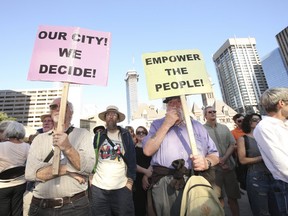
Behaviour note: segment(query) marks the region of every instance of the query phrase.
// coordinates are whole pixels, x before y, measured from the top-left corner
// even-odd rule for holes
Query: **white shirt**
[[[263,159],[265,164],[272,174],[275,179],[284,181],[284,182],[288,183],[288,120],[283,121],[279,119],[268,116],[266,116],[263,120],[259,122],[254,131],[253,134],[256,140]]]

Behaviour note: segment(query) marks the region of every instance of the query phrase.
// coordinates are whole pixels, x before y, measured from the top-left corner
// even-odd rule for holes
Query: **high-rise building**
[[[40,118],[41,114],[50,113],[49,106],[54,99],[58,97],[61,97],[62,93],[62,88],[52,88],[50,89],[44,89],[22,90],[0,90],[0,112],[4,112],[10,117],[14,117],[19,122],[26,126],[36,129],[42,127],[42,124]]]
[[[256,48],[256,42],[255,38],[230,38],[221,46],[213,56],[222,95],[224,102],[229,106],[239,113],[256,112],[260,110],[259,101],[261,95],[268,87],[259,57]]]
[[[284,29],[276,35],[276,37],[278,44],[279,45],[282,56],[286,69],[287,71],[288,69],[288,27],[287,27]]]
[[[281,56],[280,50],[281,49],[277,48],[265,56],[264,56],[262,60],[261,60],[263,68],[268,85],[269,88],[282,87],[286,87],[288,84],[288,72],[284,64],[283,59]]]
[[[128,71],[127,71],[125,80],[126,84],[126,92],[127,110],[127,120],[129,124],[132,119],[133,113],[137,111],[138,107],[138,99],[137,86],[138,78],[139,76],[135,70],[130,70]]]

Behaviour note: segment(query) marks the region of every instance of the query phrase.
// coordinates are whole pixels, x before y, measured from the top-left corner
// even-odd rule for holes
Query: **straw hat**
[[[118,107],[114,106],[115,105],[111,105],[109,106],[105,109],[107,110],[98,114],[99,119],[102,119],[100,120],[105,121],[105,117],[108,111],[109,112],[114,112],[118,114],[118,122],[121,122],[125,120],[125,115],[123,113],[119,112],[119,111]]]

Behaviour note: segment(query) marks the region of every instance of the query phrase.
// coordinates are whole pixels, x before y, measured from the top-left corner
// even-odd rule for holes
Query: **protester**
[[[136,157],[137,168],[136,179],[134,183],[133,200],[134,202],[135,216],[145,216],[147,213],[147,189],[148,189],[150,185],[148,179],[152,175],[152,171],[153,170],[149,169],[151,158],[143,154],[142,142],[145,137],[148,133],[147,129],[143,126],[139,126],[136,130],[136,134],[137,142],[135,145]]]
[[[48,114],[44,114],[40,116],[41,121],[42,123],[42,127],[36,130],[38,131],[34,134],[29,136],[29,144],[31,144],[33,140],[37,135],[41,133],[45,133],[53,129],[54,125],[54,123],[50,113]],[[28,181],[27,184],[26,190],[23,196],[23,216],[27,216],[29,211],[30,206],[33,195],[33,191],[35,184],[35,182],[33,181]]]
[[[277,202],[278,207],[280,212],[279,215],[288,215],[288,147],[287,143],[288,125],[288,88],[272,88],[265,91],[262,95],[260,99],[260,103],[267,113],[267,115],[256,127],[253,133],[258,145],[263,160],[265,164],[273,176],[274,180],[272,185],[274,190],[273,192]]]
[[[234,115],[232,118],[234,122],[236,127],[231,131],[231,132],[235,140],[237,141],[240,136],[241,138],[244,134],[245,136],[245,134],[241,128],[242,123],[244,118],[244,116],[245,115],[241,114],[237,113],[239,114]],[[237,152],[237,149],[236,150]]]
[[[99,132],[100,133],[105,130],[105,127],[101,125],[94,127],[93,131],[95,135],[96,134]]]
[[[15,121],[4,121],[0,123],[0,131],[2,134],[3,141],[0,144],[0,209],[1,215],[9,215],[22,216],[23,206],[23,195],[25,191],[26,187],[26,181],[24,177],[25,165],[29,150],[30,145],[22,141],[25,136],[25,130],[23,125]]]
[[[71,121],[73,114],[73,107],[71,103],[67,102],[66,112],[63,126],[65,132],[57,131],[57,126],[59,122],[59,117],[61,98],[56,98],[50,106],[51,116],[54,122],[54,130],[51,132],[39,134],[33,141],[29,152],[25,174],[26,179],[32,181],[36,181],[35,189],[33,191],[33,196],[29,212],[29,215],[37,215],[41,216],[56,215],[90,215],[89,200],[87,196],[88,177],[92,170],[95,162],[95,156],[93,147],[91,140],[90,133],[85,129],[76,128],[71,125]],[[52,171],[53,156],[49,157],[53,152],[53,145],[59,147],[61,151],[61,158],[58,175],[54,175]]]
[[[29,136],[29,143],[31,144],[33,140],[38,134],[47,132],[51,130],[52,130],[54,125],[53,120],[51,116],[51,114],[44,114],[40,116],[40,117],[42,124],[42,128],[37,129],[37,132],[34,134]]]
[[[134,209],[132,191],[133,182],[136,176],[136,166],[135,147],[130,133],[125,129],[116,124],[125,120],[125,115],[119,111],[117,107],[111,105],[103,112],[99,113],[98,117],[102,120],[106,122],[106,129],[101,134],[98,149],[99,147],[99,156],[95,174],[93,176],[91,189],[92,193],[92,216],[103,215],[114,215],[125,216],[134,215]],[[97,136],[95,136],[94,143],[96,142]]]
[[[215,166],[219,161],[218,152],[214,143],[203,126],[198,122],[194,120],[191,120],[195,137],[198,153],[197,155],[192,153],[188,136],[187,127],[183,117],[183,113],[181,101],[179,96],[174,97],[168,97],[162,102],[167,103],[166,115],[163,119],[154,120],[151,125],[148,135],[143,139],[143,150],[145,155],[152,156],[151,164],[153,168],[152,179],[152,196],[155,209],[157,215],[180,215],[180,211],[182,194],[186,179],[189,177],[192,169],[200,175],[206,173],[202,171],[209,170],[210,166]],[[158,179],[154,178],[158,175]],[[174,176],[178,178],[174,180]],[[168,186],[170,183],[172,187]]]
[[[255,113],[247,114],[244,119],[242,125],[242,130],[247,134],[237,140],[237,146],[239,161],[243,164],[248,164],[248,168],[246,180],[246,187],[247,193],[249,200],[250,205],[253,215],[274,215],[275,210],[271,209],[274,207],[270,201],[269,203],[269,196],[271,196],[271,185],[273,178],[270,172],[267,168],[264,163],[255,139],[254,140],[253,132],[256,126],[261,120],[261,115]]]
[[[134,129],[132,126],[126,126],[125,129],[128,130],[131,135],[132,139],[135,145],[137,142],[137,138],[135,134]]]
[[[236,142],[229,129],[226,125],[217,122],[216,111],[212,106],[207,106],[204,110],[204,116],[206,120],[204,126],[207,130],[210,136],[215,143],[219,152],[220,158],[219,164],[216,167],[216,185],[221,188],[221,195],[219,199],[222,205],[224,206],[224,198],[226,193],[228,200],[228,204],[231,210],[233,216],[239,216],[239,207],[237,199],[241,198],[240,197],[240,190],[238,184],[237,177],[235,171],[235,162],[232,156],[235,146]],[[223,188],[225,190],[225,194],[224,192]]]

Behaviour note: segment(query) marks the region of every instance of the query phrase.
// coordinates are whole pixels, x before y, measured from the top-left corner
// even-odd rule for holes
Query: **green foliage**
[[[5,113],[3,112],[0,112],[0,123],[1,121],[10,120],[16,120],[16,118],[11,117],[7,117],[9,116]]]

